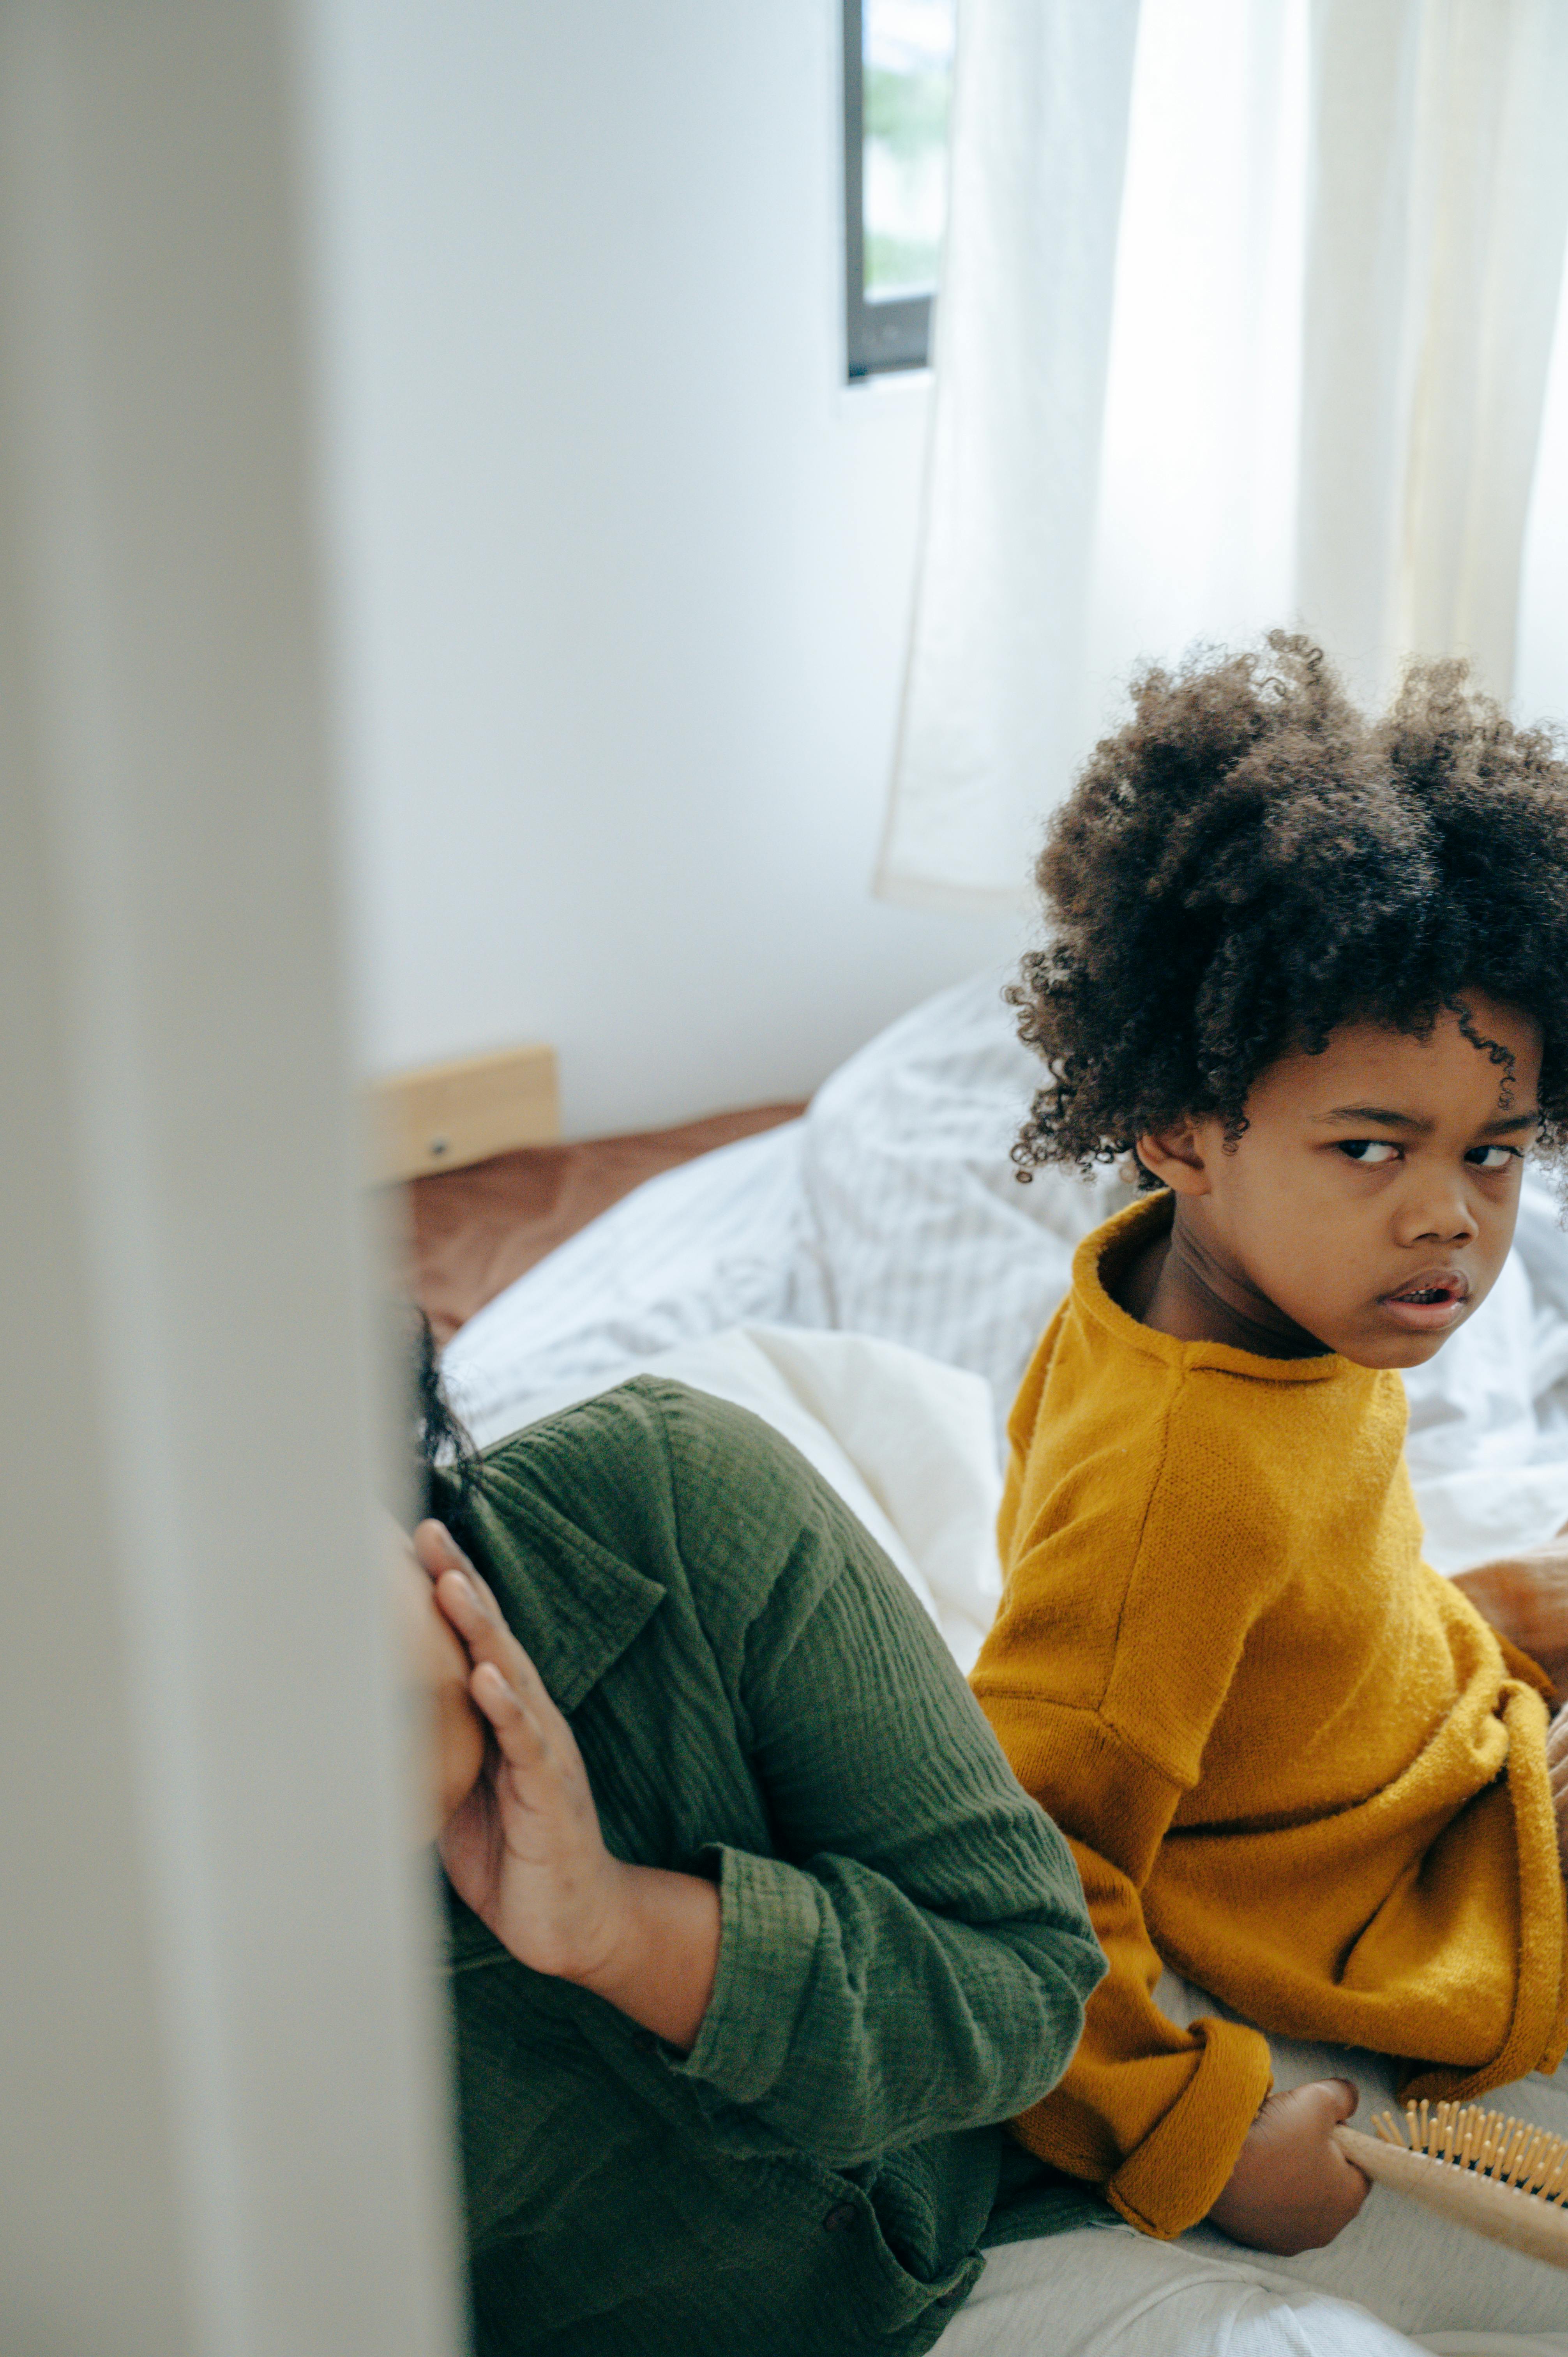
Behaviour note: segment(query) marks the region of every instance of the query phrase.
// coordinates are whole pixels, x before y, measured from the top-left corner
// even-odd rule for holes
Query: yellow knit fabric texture
[[[1216,2017],[1179,2029],[1153,2002],[1165,1963],[1267,2030],[1407,2057],[1412,2093],[1467,2098],[1561,2059],[1564,2042],[1564,1899],[1545,1762],[1546,1680],[1421,1558],[1422,1530],[1402,1458],[1406,1403],[1399,1376],[1330,1356],[1284,1361],[1144,1329],[1112,1298],[1120,1268],[1173,1213],[1165,1197],[1139,1200],[1082,1243],[1071,1290],[1038,1348],[1015,1405],[1000,1537],[1005,1581],[1001,1613],[973,1673],[973,1686],[1020,1779],[1069,1835],[1111,1972],[1090,1998],[1083,2043],[1060,2086],[1014,2126],[1025,2144],[1063,2169],[1101,2184],[1118,2212],[1146,2233],[1171,2237],[1203,2217],[1222,2189],[1271,2079],[1267,2044],[1255,2029]]]

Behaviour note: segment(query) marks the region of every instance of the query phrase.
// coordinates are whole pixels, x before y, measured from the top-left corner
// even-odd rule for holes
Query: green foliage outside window
[[[869,65],[865,77],[865,269],[867,297],[935,286],[940,259],[950,76],[945,71],[898,71]]]

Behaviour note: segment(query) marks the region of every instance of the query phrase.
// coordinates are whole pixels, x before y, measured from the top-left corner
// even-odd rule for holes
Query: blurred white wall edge
[[[204,0],[14,0],[0,15],[0,908],[7,1179],[0,1234],[6,1616],[0,1662],[0,2347],[122,2357],[444,2357],[457,2345],[451,2197],[427,1903],[401,1846],[393,1679],[371,1536],[368,1350],[360,1299],[330,748],[311,535],[289,16],[280,0],[215,9]]]

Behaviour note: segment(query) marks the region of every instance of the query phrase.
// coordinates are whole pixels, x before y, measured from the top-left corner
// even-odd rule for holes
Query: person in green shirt
[[[1094,2198],[1031,2158],[996,2126],[1043,2096],[1066,2069],[1102,1964],[1067,1844],[1020,1785],[927,1616],[855,1518],[784,1440],[741,1409],[646,1376],[526,1429],[474,1462],[453,1462],[426,1367],[428,1507],[404,1566],[430,1662],[474,2344],[478,2357],[838,2357],[930,2349],[981,2274],[986,2246],[1084,2223]]]

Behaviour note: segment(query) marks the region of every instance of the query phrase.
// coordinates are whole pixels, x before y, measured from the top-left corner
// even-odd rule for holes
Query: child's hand
[[[468,1687],[493,1736],[478,1782],[439,1834],[438,1852],[455,1890],[515,1957],[536,1971],[586,1986],[671,2042],[690,2047],[708,2004],[716,1968],[721,1921],[718,1891],[702,1878],[620,1862],[606,1850],[590,1785],[574,1735],[505,1620],[490,1590],[440,1523],[426,1521],[414,1532],[415,1555],[435,1583],[435,1598],[474,1663]]]
[[[1568,1534],[1559,1533],[1553,1540],[1509,1557],[1497,1559],[1455,1575],[1453,1581],[1491,1625],[1540,1664],[1553,1684],[1559,1704],[1568,1697]]]
[[[1358,2212],[1369,2190],[1369,2181],[1332,2140],[1332,2130],[1353,2115],[1359,2096],[1350,2082],[1335,2080],[1309,2083],[1265,2100],[1220,2198],[1208,2215],[1230,2238],[1252,2247],[1291,2256],[1329,2244]]]
[[[1556,1822],[1559,1852],[1564,1873],[1568,1876],[1568,1705],[1556,1713],[1549,1727],[1547,1743],[1547,1759],[1550,1786]]]

